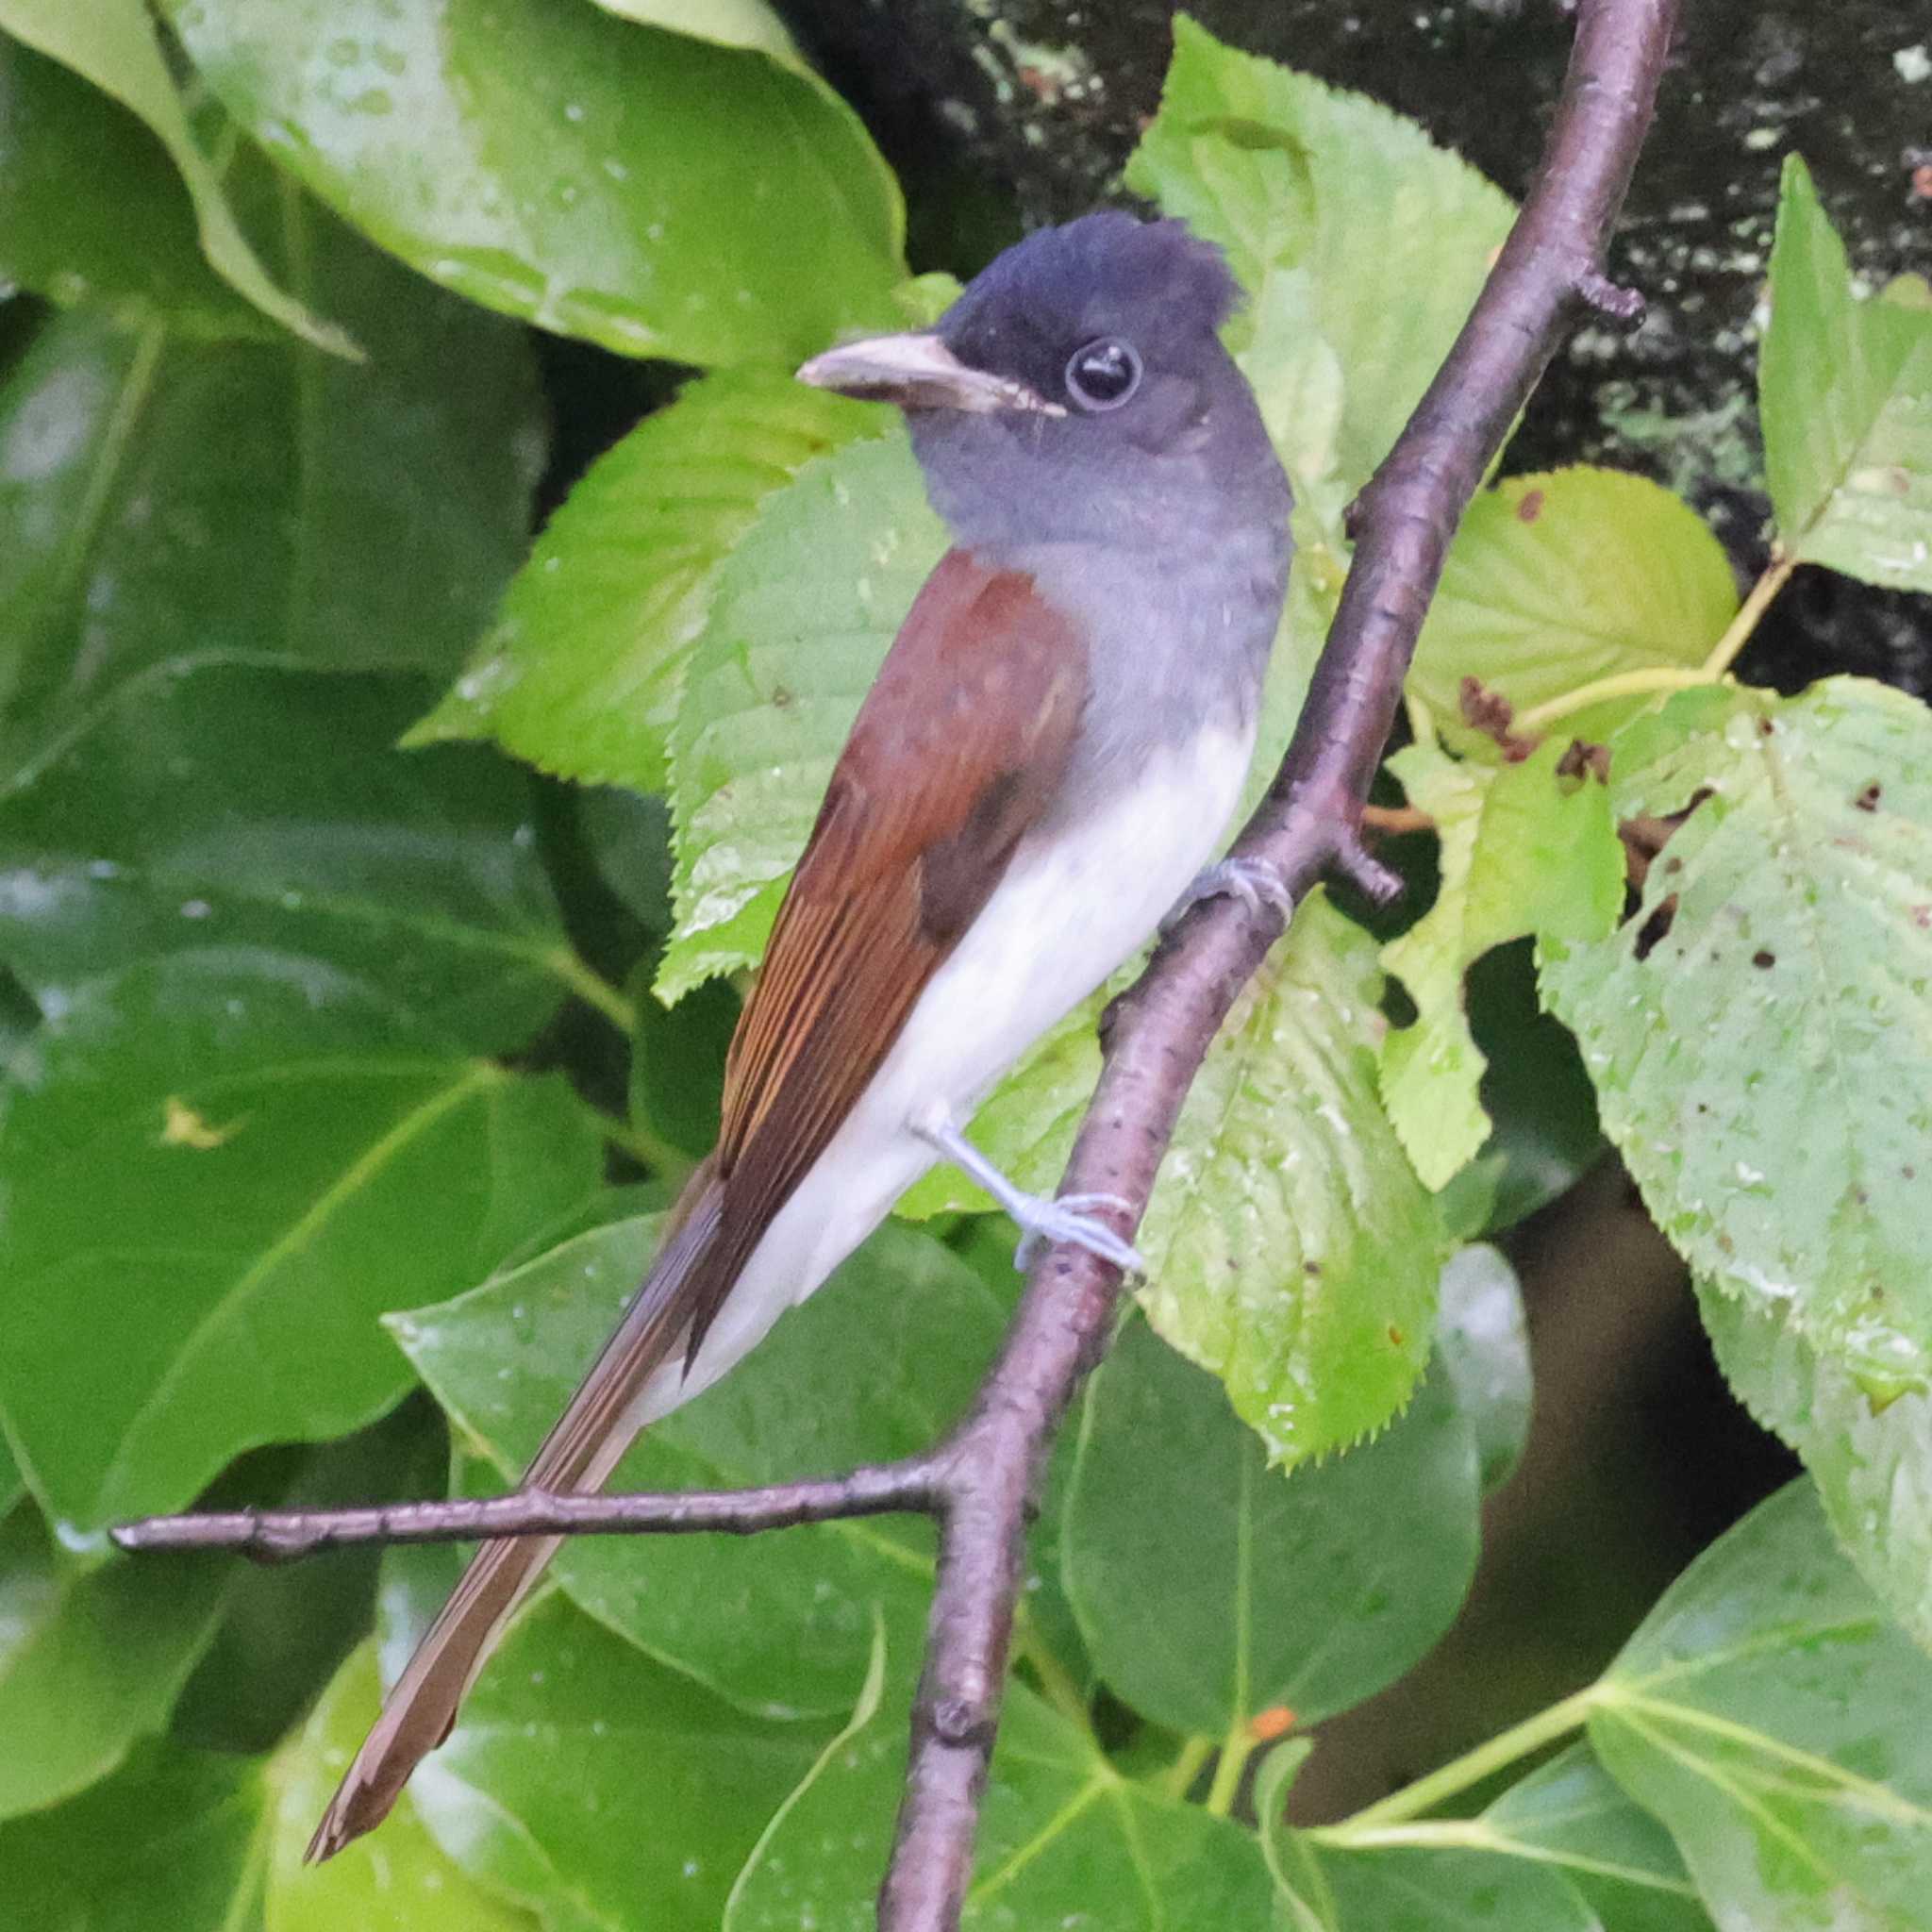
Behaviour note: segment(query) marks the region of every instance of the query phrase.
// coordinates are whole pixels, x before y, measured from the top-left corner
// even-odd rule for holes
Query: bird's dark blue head
[[[1037,541],[1158,541],[1163,527],[1188,541],[1228,513],[1286,520],[1288,493],[1251,393],[1218,336],[1239,295],[1222,254],[1176,220],[1143,222],[1122,211],[1104,211],[1033,234],[1000,256],[969,285],[930,333],[872,339],[826,352],[799,372],[808,382],[897,404],[906,411],[932,498],[958,540],[1001,555]]]

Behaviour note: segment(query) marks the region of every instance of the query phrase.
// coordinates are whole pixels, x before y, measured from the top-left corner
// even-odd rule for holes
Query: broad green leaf
[[[820,82],[760,53],[629,23],[587,6],[520,0],[169,0],[164,11],[212,90],[290,171],[383,247],[473,301],[619,351],[706,364],[806,356],[855,323],[891,325],[903,217],[895,184],[855,113]]]
[[[1384,1027],[1373,941],[1317,894],[1300,907],[1286,937],[1236,1003],[1185,1103],[1137,1243],[1151,1268],[1140,1298],[1157,1331],[1191,1358],[1223,1377],[1235,1407],[1279,1461],[1298,1461],[1378,1428],[1404,1402],[1427,1358],[1442,1240],[1431,1203],[1397,1141],[1375,1091],[1375,1053]],[[1053,1031],[974,1120],[971,1138],[1024,1188],[1053,1191],[1099,1070],[1099,1050],[1091,1006]],[[950,1168],[908,1198],[912,1212],[980,1205]]]
[[[1389,760],[1413,805],[1432,814],[1441,842],[1441,882],[1434,906],[1409,931],[1382,949],[1382,966],[1402,979],[1418,1010],[1414,1024],[1388,1035],[1380,1061],[1381,1091],[1394,1126],[1424,1182],[1438,1190],[1479,1152],[1491,1129],[1478,1094],[1486,1063],[1470,1028],[1461,988],[1466,969],[1491,948],[1527,934],[1572,940],[1598,940],[1611,929],[1623,902],[1624,861],[1605,784],[1590,770],[1573,778],[1559,774],[1565,745],[1553,738],[1524,761],[1497,768],[1456,761],[1432,745],[1411,744]]]
[[[1927,1649],[1932,1651],[1932,1395],[1920,1391],[1877,1402],[1857,1386],[1838,1359],[1815,1347],[1774,1306],[1724,1294],[1700,1282],[1699,1307],[1726,1380],[1757,1419],[1796,1449],[1811,1474],[1838,1541],[1893,1615]]]
[[[418,1819],[473,1881],[574,1932],[716,1932],[733,1879],[770,1820],[824,1747],[830,1725],[777,1723],[737,1710],[686,1677],[650,1659],[551,1591],[522,1615],[468,1696],[450,1740],[418,1768],[409,1789]],[[383,1594],[385,1677],[401,1666],[401,1637],[433,1610],[454,1575],[453,1551],[392,1554]],[[864,1676],[863,1661],[846,1688],[848,1707]]]
[[[25,1491],[25,1484],[12,1453],[4,1437],[0,1434],[0,1516],[10,1510]]]
[[[339,357],[356,358],[358,349],[342,329],[320,317],[270,278],[229,208],[218,173],[195,142],[184,105],[170,75],[153,22],[142,0],[0,0],[0,29],[73,70],[145,122],[168,152],[193,204],[203,253],[213,270],[255,307],[295,334]]]
[[[192,203],[156,136],[134,113],[61,64],[0,33],[0,179],[6,183],[8,214],[0,235],[0,282],[19,285],[67,306],[83,303],[103,308],[123,327],[142,327],[159,320],[196,336],[263,336],[275,325],[213,271],[199,246]]]
[[[765,0],[596,0],[606,10],[627,19],[711,41],[726,46],[754,48],[795,65],[802,65],[796,45],[778,12]]]
[[[612,1477],[612,1487],[644,1490],[720,1489],[833,1471],[924,1448],[963,1410],[997,1341],[1006,1309],[981,1278],[925,1234],[888,1225],[717,1387],[647,1431]],[[931,1590],[930,1526],[916,1519],[888,1518],[796,1529],[757,1543],[709,1537],[581,1540],[560,1551],[554,1567],[567,1591],[603,1624],[747,1708],[780,1715],[848,1711],[880,1615],[900,1662],[916,1659]],[[589,1233],[451,1303],[392,1318],[394,1336],[465,1438],[512,1480],[559,1413],[647,1266],[657,1224],[630,1219]]]
[[[637,1019],[631,1037],[629,1111],[633,1123],[693,1159],[705,1158],[718,1141],[726,1058],[741,1009],[740,997],[726,982],[713,981],[692,990],[673,1011],[665,1008],[653,992],[654,965],[646,959],[633,975],[629,991]]]
[[[1358,1703],[1405,1673],[1448,1627],[1473,1576],[1478,1543],[1478,1467],[1474,1431],[1440,1365],[1403,1415],[1372,1442],[1291,1473],[1270,1468],[1260,1441],[1231,1411],[1223,1390],[1139,1323],[1120,1337],[1089,1393],[1060,1543],[1066,1586],[1086,1643],[1108,1688],[1143,1715],[1174,1730],[1224,1737],[1263,1714],[1285,1710],[1306,1724]]]
[[[1479,1851],[1450,1849],[1338,1850],[1317,1842],[1308,1835],[1286,1834],[1287,1846],[1275,1862],[1285,1883],[1274,1924],[1284,1932],[1636,1932],[1636,1927],[1603,1923],[1563,1875],[1537,1863]]]
[[[1087,1925],[1111,1932],[1173,1932],[1182,1927],[1259,1928],[1267,1924],[1271,1884],[1253,1835],[1198,1807],[1178,1804],[1115,1772],[1090,1734],[1066,1721],[1021,1685],[1009,1685],[980,1823],[974,1877],[963,1905],[962,1932],[1034,1932],[1034,1928]],[[817,1766],[761,1842],[732,1890],[724,1932],[870,1932],[904,1776],[908,1715],[903,1693],[864,1713]]]
[[[923,581],[947,547],[943,528],[926,500],[907,436],[897,426],[807,464],[791,483],[774,492],[716,576],[707,623],[692,651],[672,738],[672,800],[676,832],[675,931],[658,979],[659,996],[673,1002],[700,980],[758,960],[787,880],[810,831],[839,750],[890,644]]]
[[[1507,478],[1477,496],[1463,516],[1416,650],[1407,686],[1423,699],[1454,748],[1496,761],[1496,741],[1463,722],[1460,686],[1468,676],[1507,702],[1519,716],[1600,679],[1656,669],[1689,671],[1702,663],[1739,608],[1735,578],[1724,549],[1700,517],[1672,492],[1641,476],[1581,466]],[[1648,701],[1639,693],[1599,702],[1561,719],[1559,737],[1599,740]]]
[[[519,1240],[589,1193],[597,1174],[598,1137],[559,1076],[524,1077],[465,1056],[380,989],[320,958],[211,936],[204,950],[177,952],[86,983],[50,1017],[0,1098],[11,1199],[0,1234],[0,1408],[30,1485],[55,1519],[87,1530],[134,1513],[182,1507],[238,1452],[261,1442],[330,1437],[374,1420],[408,1387],[409,1372],[375,1321],[384,1308],[479,1279]]]
[[[1659,1227],[1719,1291],[1773,1307],[1877,1400],[1932,1380],[1932,1276],[1924,1178],[1932,1169],[1932,713],[1909,696],[1861,680],[1836,678],[1790,701],[1746,690],[1687,691],[1621,733],[1613,753],[1612,805],[1618,815],[1690,813],[1649,869],[1640,908],[1616,934],[1593,944],[1547,943],[1543,994],[1581,1042],[1605,1121]]]
[[[263,1824],[266,1797],[261,1766],[253,1760],[156,1743],[139,1750],[116,1774],[62,1806],[0,1825],[0,1889],[9,1925],[30,1932],[262,1932]]]
[[[1918,300],[1857,297],[1844,247],[1825,216],[1803,160],[1793,154],[1786,159],[1770,281],[1772,314],[1760,362],[1760,398],[1768,478],[1781,546],[1790,556],[1892,588],[1932,591],[1932,314]]]
[[[1437,1342],[1441,1364],[1453,1382],[1457,1405],[1468,1421],[1475,1441],[1482,1491],[1488,1493],[1508,1479],[1520,1457],[1527,1436],[1532,1407],[1533,1380],[1523,1296],[1516,1273],[1502,1250],[1485,1243],[1459,1248],[1444,1265],[1441,1280]]]
[[[286,215],[315,275],[362,329],[371,358],[352,367],[288,343],[190,344],[154,328],[130,336],[82,311],[46,326],[0,391],[0,772],[16,770],[131,677],[157,665],[219,658],[278,658],[331,668],[410,667],[446,675],[468,648],[522,551],[539,443],[529,351],[517,331],[432,290],[384,260],[303,200],[290,199]]]
[[[1895,1626],[1835,1544],[1811,1484],[1801,1480],[1774,1496],[1699,1557],[1657,1606],[1594,1691],[1590,1740],[1611,1776],[1668,1826],[1699,1889],[1727,1924],[1763,1932],[1896,1932],[1921,1924],[1932,1883],[1932,1662]]]
[[[455,737],[490,737],[539,767],[584,781],[660,791],[668,778],[668,739],[720,568],[769,498],[809,459],[866,430],[885,427],[884,413],[798,383],[787,374],[750,368],[694,380],[594,463],[541,533],[465,673],[411,736],[413,743]]]
[[[220,1557],[170,1557],[90,1562],[60,1549],[32,1505],[20,1505],[0,1524],[0,1733],[8,1741],[0,1759],[0,1819],[55,1805],[113,1772],[139,1740],[162,1729],[184,1682],[213,1634],[230,1565]],[[7,1835],[0,1833],[0,1871],[5,1869]]]
[[[266,1932],[538,1932],[538,1920],[475,1885],[439,1847],[423,1824],[408,1788],[377,1835],[362,1839],[319,1868],[304,1864],[305,1848],[347,1763],[377,1713],[379,1699],[374,1644],[363,1644],[345,1661],[304,1725],[276,1756],[273,1769],[265,1901]]]
[[[1127,165],[1126,182],[1224,247],[1242,285],[1257,291],[1270,272],[1305,269],[1314,294],[1319,333],[1340,358],[1344,378],[1342,417],[1337,435],[1338,471],[1348,491],[1358,488],[1391,445],[1467,315],[1514,213],[1507,197],[1457,158],[1434,146],[1418,125],[1370,101],[1224,44],[1181,15],[1159,111]]]
[[[534,842],[526,785],[499,760],[469,748],[406,756],[391,750],[395,732],[420,702],[420,681],[341,677],[215,662],[184,671],[159,665],[121,685],[0,799],[0,953],[50,1013],[108,970],[172,953],[262,948],[292,974],[308,965],[431,1021],[440,1035],[481,1053],[518,1046],[555,1011],[574,961]]]
[[[1711,1932],[1711,1924],[1668,1831],[1608,1777],[1587,1740],[1572,1746],[1509,1788],[1466,1828],[1472,1843],[1544,1863],[1557,1870],[1597,1913],[1607,1932]]]

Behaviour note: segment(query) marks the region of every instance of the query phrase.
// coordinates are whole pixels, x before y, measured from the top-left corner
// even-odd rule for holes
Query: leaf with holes
[[[1772,318],[1760,360],[1760,390],[1767,476],[1782,546],[1790,556],[1898,589],[1932,591],[1932,313],[1906,289],[1860,300],[1854,291],[1846,251],[1824,212],[1803,160],[1791,155],[1785,163],[1770,280]]]
[[[1269,1712],[1311,1724],[1369,1696],[1405,1673],[1448,1628],[1473,1576],[1478,1541],[1478,1467],[1474,1430],[1452,1378],[1439,1364],[1403,1414],[1373,1441],[1291,1474],[1270,1468],[1260,1440],[1234,1415],[1219,1385],[1137,1322],[1119,1340],[1090,1388],[1060,1541],[1066,1585],[1085,1642],[1108,1688],[1145,1717],[1178,1732],[1226,1737]]]
[[[1581,466],[1506,479],[1474,498],[1459,525],[1416,649],[1407,689],[1426,704],[1451,746],[1493,763],[1501,757],[1495,737],[1465,721],[1461,688],[1468,677],[1511,708],[1513,730],[1532,738],[1570,693],[1605,678],[1659,672],[1693,675],[1739,608],[1735,578],[1725,552],[1702,519],[1674,493],[1641,476]],[[1649,700],[1640,691],[1560,713],[1559,739],[1601,740]]]
[[[889,1224],[720,1384],[646,1432],[611,1480],[616,1488],[676,1491],[749,1485],[916,1453],[940,1436],[965,1406],[996,1344],[1007,1307],[979,1275],[925,1234]],[[604,1624],[749,1709],[779,1714],[846,1712],[880,1616],[906,1666],[914,1661],[931,1593],[931,1530],[918,1519],[889,1518],[799,1528],[756,1548],[730,1538],[586,1539],[564,1548],[554,1566],[567,1591]],[[391,1318],[391,1332],[467,1441],[513,1481],[566,1403],[648,1265],[658,1223],[629,1218],[589,1232],[451,1302]]]
[[[1878,1401],[1932,1381],[1932,1223],[1923,1209],[1932,1164],[1932,713],[1911,697],[1858,679],[1833,678],[1790,700],[1745,690],[1687,691],[1621,733],[1613,750],[1612,807],[1619,816],[1690,813],[1648,869],[1640,908],[1617,933],[1596,943],[1545,943],[1544,997],[1580,1040],[1609,1138],[1619,1148],[1660,1228],[1717,1291],[1771,1307]]]
[[[851,108],[815,75],[762,52],[616,18],[590,6],[511,0],[171,0],[163,9],[193,62],[230,111],[297,177],[379,244],[469,300],[621,352],[708,364],[804,357],[855,324],[893,325],[892,290],[901,278],[902,209],[894,179]]]
[[[219,174],[197,144],[154,25],[142,0],[91,0],[83,7],[63,0],[0,0],[0,29],[68,67],[146,123],[172,159],[193,204],[201,248],[213,271],[257,308],[300,337],[339,357],[356,358],[359,350],[342,329],[314,313],[273,280],[251,246],[226,199]]]
[[[1914,1391],[1879,1403],[1859,1388],[1839,1361],[1817,1348],[1776,1308],[1698,1283],[1700,1311],[1726,1380],[1755,1417],[1796,1450],[1810,1472],[1839,1541],[1899,1622],[1928,1650],[1932,1650],[1932,1393]]]
[[[1486,1062],[1472,1034],[1463,997],[1463,974],[1488,950],[1529,933],[1569,940],[1597,940],[1610,930],[1623,901],[1624,862],[1605,785],[1591,769],[1566,775],[1563,745],[1552,739],[1525,760],[1498,768],[1454,760],[1435,747],[1412,743],[1389,760],[1413,805],[1432,815],[1441,843],[1441,881],[1435,904],[1420,922],[1381,950],[1383,967],[1402,979],[1418,1010],[1414,1024],[1389,1034],[1381,1051],[1380,1088],[1393,1124],[1424,1183],[1438,1190],[1480,1151],[1491,1129],[1478,1095]]]
[[[1920,1924],[1932,1869],[1932,1663],[1892,1623],[1835,1544],[1810,1483],[1801,1480],[1774,1495],[1700,1557],[1657,1605],[1592,1692],[1590,1742],[1617,1783],[1667,1824],[1704,1898],[1723,1902],[1724,1923],[1766,1932],[1886,1932]]]
[[[721,566],[772,495],[812,458],[885,424],[882,412],[800,384],[784,373],[743,369],[696,379],[593,463],[543,529],[469,666],[444,699],[409,735],[416,744],[450,738],[490,737],[539,767],[581,780],[660,791],[668,779],[668,739]]]

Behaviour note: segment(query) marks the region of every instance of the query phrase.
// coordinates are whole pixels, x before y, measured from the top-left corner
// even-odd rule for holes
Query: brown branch
[[[940,1525],[939,1567],[896,1838],[879,1898],[879,1932],[956,1932],[1000,1711],[1031,1501],[1058,1426],[1110,1335],[1123,1287],[1115,1269],[1082,1251],[1060,1248],[1039,1261],[999,1353],[964,1421],[929,1455],[834,1478],[726,1494],[573,1498],[532,1496],[378,1509],[153,1519],[114,1532],[125,1548],[231,1546],[275,1557],[350,1541],[575,1532],[755,1530],[906,1508],[934,1514]],[[1541,174],[1463,330],[1395,446],[1353,508],[1357,553],[1296,732],[1273,788],[1236,848],[1269,866],[1297,900],[1333,867],[1379,896],[1397,884],[1361,842],[1362,808],[1397,707],[1403,677],[1457,521],[1573,318],[1588,311],[1629,325],[1642,303],[1604,277],[1604,248],[1647,129],[1678,0],[1581,0],[1576,42]],[[1283,929],[1279,913],[1222,899],[1197,907],[1107,1018],[1103,1071],[1063,1182],[1063,1191],[1117,1194],[1143,1210],[1188,1090],[1229,1008]]]

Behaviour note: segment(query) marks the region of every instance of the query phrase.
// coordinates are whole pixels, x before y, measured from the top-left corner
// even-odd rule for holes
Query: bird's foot
[[[1079,1246],[1131,1274],[1145,1277],[1149,1269],[1138,1250],[1089,1209],[1110,1208],[1132,1216],[1133,1205],[1121,1196],[1105,1192],[1077,1192],[1052,1199],[1020,1194],[1008,1210],[1023,1231],[1014,1257],[1016,1269],[1027,1272],[1043,1250],[1064,1242]]]
[[[1078,1245],[1128,1273],[1144,1276],[1148,1271],[1138,1250],[1088,1209],[1109,1207],[1132,1216],[1133,1205],[1122,1197],[1108,1193],[1074,1193],[1056,1199],[1027,1193],[1019,1188],[963,1136],[945,1112],[935,1109],[928,1117],[914,1122],[914,1131],[988,1192],[1021,1228],[1022,1239],[1015,1255],[1016,1267],[1025,1270],[1042,1248],[1064,1242]]]
[[[1294,898],[1278,873],[1263,859],[1234,856],[1208,867],[1191,881],[1161,924],[1162,935],[1171,932],[1198,902],[1217,896],[1230,896],[1239,900],[1250,912],[1258,913],[1264,906],[1274,908],[1285,922],[1293,915]]]

